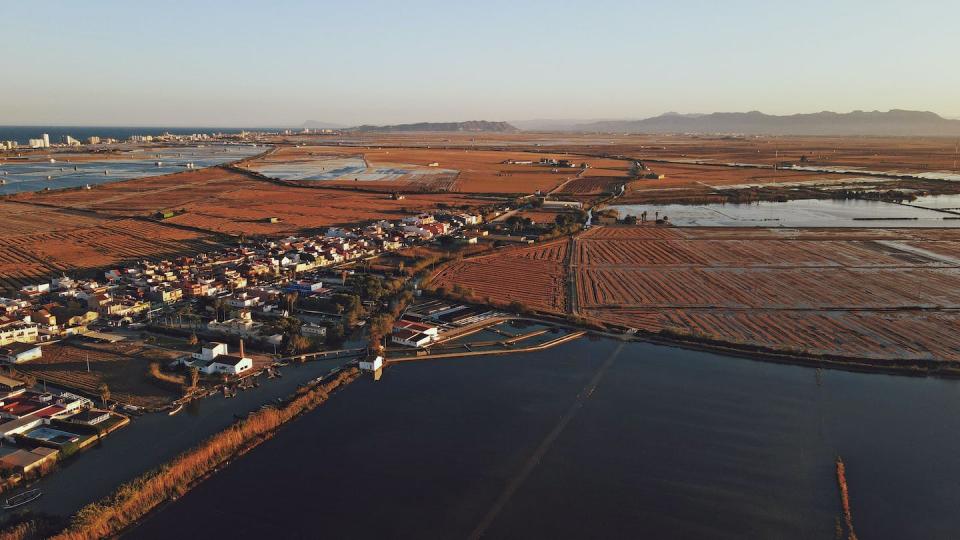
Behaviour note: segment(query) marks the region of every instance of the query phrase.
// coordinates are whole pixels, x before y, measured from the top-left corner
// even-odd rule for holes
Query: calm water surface
[[[25,507],[32,511],[64,516],[69,516],[86,504],[110,494],[115,488],[192,447],[205,438],[224,429],[235,421],[235,414],[244,415],[278,398],[285,398],[294,392],[298,385],[325,374],[340,364],[343,360],[324,360],[283,368],[283,377],[275,379],[260,378],[261,387],[237,393],[237,397],[231,399],[215,396],[194,402],[174,417],[159,413],[136,417],[130,425],[111,434],[98,445],[82,452],[62,466],[60,470],[44,478],[34,486],[43,490],[43,497]],[[0,509],[0,519],[7,518],[6,512]]]
[[[824,371],[819,385],[815,369],[763,363],[659,346],[584,339],[544,352],[513,356],[438,360],[390,367],[380,381],[360,379],[314,412],[292,423],[272,439],[157,513],[127,536],[135,538],[215,537],[252,538],[664,538],[831,538],[840,507],[833,458],[840,453],[847,465],[855,528],[862,539],[957,538],[960,533],[960,459],[960,417],[953,413],[960,398],[960,382]]]
[[[724,203],[693,205],[671,204],[613,205],[609,207],[620,212],[621,217],[628,215],[640,216],[645,210],[651,220],[659,213],[659,217],[668,216],[671,223],[681,226],[738,227],[960,227],[960,221],[954,215],[929,209],[878,201],[856,200],[827,200],[805,199],[782,202],[761,201],[750,203]]]

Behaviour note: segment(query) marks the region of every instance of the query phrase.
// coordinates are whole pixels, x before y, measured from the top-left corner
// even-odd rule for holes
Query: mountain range
[[[588,121],[568,119],[540,119],[511,122],[499,122],[479,120],[459,122],[428,122],[388,125],[364,125],[353,127],[327,122],[307,121],[301,127],[315,129],[342,129],[346,131],[386,133],[401,132],[475,132],[512,133],[520,131],[553,131],[607,133],[636,133],[640,134],[677,133],[768,135],[859,136],[960,136],[960,119],[949,119],[932,112],[894,109],[889,111],[855,111],[847,113],[823,112],[786,115],[770,115],[758,111],[681,114],[672,112],[644,119],[609,119]]]
[[[671,113],[640,120],[617,120],[583,123],[571,126],[569,131],[617,133],[714,133],[762,135],[809,135],[832,136],[864,135],[883,136],[960,136],[960,120],[946,119],[932,112],[901,110],[884,111],[855,111],[848,113],[825,112],[779,116],[766,114],[756,111],[740,113],[683,114]]]
[[[363,132],[495,132],[502,133],[519,131],[517,128],[506,122],[495,122],[479,120],[474,121],[454,122],[444,122],[440,123],[430,122],[378,126],[374,125],[364,125],[348,129],[348,131]]]

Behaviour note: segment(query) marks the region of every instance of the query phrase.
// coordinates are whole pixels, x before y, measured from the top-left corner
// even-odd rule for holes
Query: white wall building
[[[212,343],[207,346],[202,347],[201,352],[192,354],[192,360],[183,362],[196,368],[201,372],[208,375],[221,374],[237,375],[253,368],[252,359],[245,356],[243,341],[241,340],[239,354],[235,355],[228,354],[228,345],[224,343]]]
[[[383,367],[383,357],[378,355],[379,356],[365,358],[359,362],[359,369],[366,371],[375,371]]]

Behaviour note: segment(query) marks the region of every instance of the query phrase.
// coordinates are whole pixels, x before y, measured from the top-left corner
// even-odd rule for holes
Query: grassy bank
[[[221,432],[216,434],[165,464],[121,486],[111,495],[100,501],[87,505],[74,515],[68,527],[52,537],[64,540],[84,540],[115,536],[140,520],[151,511],[175,497],[181,496],[193,486],[230,461],[269,439],[280,426],[302,414],[311,411],[326,401],[332,392],[356,379],[360,371],[352,367],[340,371],[331,378],[314,386],[300,389],[281,407],[263,409]],[[18,524],[0,533],[0,540],[12,540],[45,537],[50,535],[37,535],[34,531],[43,530],[48,526],[38,522]]]

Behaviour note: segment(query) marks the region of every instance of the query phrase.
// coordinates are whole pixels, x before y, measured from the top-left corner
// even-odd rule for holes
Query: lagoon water
[[[372,181],[389,181],[407,177],[431,176],[441,174],[457,174],[455,170],[434,168],[390,166],[376,167],[370,166],[362,157],[318,157],[317,159],[301,160],[288,163],[271,162],[250,164],[248,168],[268,177],[289,181],[311,181],[354,180],[359,182]]]
[[[751,203],[734,203],[691,205],[672,204],[612,205],[608,208],[619,211],[621,216],[632,215],[639,216],[644,210],[652,221],[658,211],[660,217],[668,216],[671,223],[678,226],[761,227],[960,227],[960,222],[955,215],[934,210],[878,201],[856,200],[828,200],[806,199],[783,202],[762,201]]]
[[[833,459],[839,454],[846,462],[854,524],[861,539],[956,538],[960,535],[960,415],[953,414],[960,391],[959,381],[842,372],[766,363],[648,344],[581,339],[550,350],[524,355],[435,360],[389,367],[381,380],[359,379],[318,409],[286,426],[273,438],[155,514],[126,536],[133,538],[219,537],[242,538],[731,538],[832,538],[840,504]]]
[[[132,179],[187,171],[186,164],[191,163],[198,169],[235,161],[264,152],[264,146],[215,144],[202,146],[159,148],[131,151],[111,159],[87,161],[71,161],[69,155],[50,154],[57,160],[53,163],[46,161],[23,162],[9,159],[0,159],[0,195],[24,192],[72,188],[109,183]]]

